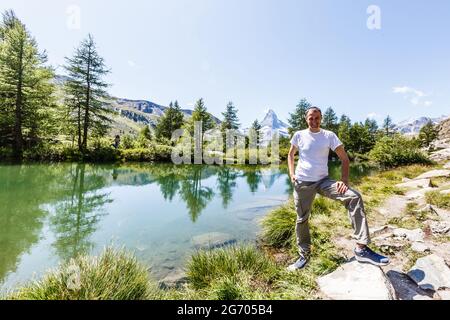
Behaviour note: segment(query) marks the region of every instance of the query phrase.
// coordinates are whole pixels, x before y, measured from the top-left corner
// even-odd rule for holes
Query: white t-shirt
[[[298,131],[294,134],[291,140],[291,144],[295,146],[299,149],[299,160],[296,168],[295,175],[299,181],[317,181],[328,176],[328,158],[330,149],[334,151],[338,146],[342,145],[342,143],[334,132],[320,128],[320,132],[312,133],[309,128],[304,130]]]

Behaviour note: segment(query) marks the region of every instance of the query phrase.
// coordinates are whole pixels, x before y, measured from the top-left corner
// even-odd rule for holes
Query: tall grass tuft
[[[426,199],[427,203],[431,204],[444,209],[450,209],[450,194],[441,194],[439,190],[434,190],[436,191],[431,191],[426,193]]]
[[[114,250],[108,247],[99,257],[79,256],[62,265],[56,270],[47,274],[43,279],[29,284],[19,289],[10,295],[9,299],[30,300],[130,300],[157,299],[159,294],[156,285],[152,284],[150,281],[147,269],[139,263],[133,255],[128,253],[123,250]]]
[[[262,221],[262,238],[265,244],[275,248],[288,248],[294,243],[295,245],[295,223],[297,218],[297,214],[294,207],[293,200],[291,200],[282,206],[273,210],[267,215],[266,215]]]
[[[202,250],[193,255],[187,265],[187,274],[190,285],[197,290],[205,289],[217,299],[229,299],[248,298],[252,290],[263,290],[279,275],[275,264],[265,253],[250,245],[240,245],[208,251]]]

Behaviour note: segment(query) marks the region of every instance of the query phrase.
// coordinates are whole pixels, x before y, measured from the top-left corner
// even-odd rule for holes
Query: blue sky
[[[107,80],[114,85],[109,89],[112,95],[134,99],[144,99],[165,105],[176,98],[183,107],[191,108],[198,98],[203,97],[210,112],[219,117],[229,100],[233,101],[239,110],[239,116],[244,127],[257,118],[261,119],[270,107],[285,121],[302,97],[325,109],[331,105],[338,115],[345,113],[354,121],[362,121],[369,115],[379,122],[389,114],[397,122],[411,117],[424,116],[436,117],[450,114],[450,1],[442,0],[426,1],[386,0],[360,1],[344,0],[311,1],[293,0],[221,0],[107,1],[1,0],[0,10],[12,9],[27,26],[42,48],[47,50],[50,64],[57,68],[89,32],[93,34],[101,54],[112,71]],[[366,11],[370,5],[376,5],[380,11],[380,29],[368,29],[367,22],[373,14]]]

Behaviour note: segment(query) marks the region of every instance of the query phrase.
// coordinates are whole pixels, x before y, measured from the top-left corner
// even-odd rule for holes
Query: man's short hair
[[[319,112],[322,117],[322,112],[320,108],[316,106],[311,106],[307,108],[305,112],[305,117],[307,116],[309,111],[311,110],[315,110],[319,111]]]

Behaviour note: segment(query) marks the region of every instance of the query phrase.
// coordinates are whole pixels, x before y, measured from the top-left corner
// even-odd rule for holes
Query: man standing
[[[296,230],[297,242],[300,258],[293,264],[289,266],[288,270],[293,271],[303,268],[309,259],[311,243],[309,227],[308,223],[311,209],[316,193],[329,198],[340,201],[348,210],[354,231],[353,236],[356,240],[355,256],[358,261],[371,263],[377,265],[385,265],[389,264],[389,259],[374,252],[367,246],[370,242],[369,231],[361,195],[355,190],[349,187],[349,159],[342,143],[335,133],[320,128],[322,113],[319,107],[309,107],[306,112],[306,120],[309,128],[295,133],[291,141],[291,147],[288,158],[289,169],[291,180],[294,185],[294,200],[297,213]],[[342,163],[342,175],[340,181],[335,181],[329,178],[328,169],[328,157],[330,148],[338,155]],[[299,161],[294,172],[294,158],[297,151],[299,152]]]

